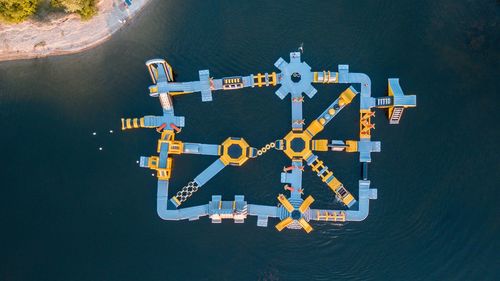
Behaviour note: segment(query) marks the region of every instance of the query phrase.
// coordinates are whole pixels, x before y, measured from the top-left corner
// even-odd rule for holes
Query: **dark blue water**
[[[0,113],[2,160],[0,172],[0,280],[433,280],[500,280],[499,209],[499,101],[497,88],[499,75],[499,1],[231,1],[155,1],[107,43],[79,55],[0,63]],[[156,214],[156,181],[149,171],[137,167],[138,156],[155,154],[157,133],[149,130],[119,132],[120,117],[138,117],[162,112],[157,101],[146,94],[150,80],[143,62],[152,57],[165,57],[176,70],[179,82],[197,79],[199,69],[209,69],[214,77],[275,71],[273,63],[303,43],[305,48],[304,59],[314,70],[335,69],[337,64],[349,63],[351,71],[368,73],[372,79],[374,96],[386,95],[387,77],[399,77],[405,93],[418,95],[418,108],[406,111],[400,126],[389,126],[382,111],[377,113],[373,139],[382,141],[382,153],[374,154],[369,176],[380,197],[371,203],[370,216],[364,222],[335,225],[315,223],[312,234],[286,230],[280,233],[272,227],[257,229],[255,216],[238,225],[228,222],[213,226],[207,218],[194,222],[164,222]],[[175,99],[176,113],[187,117],[180,139],[193,142],[220,143],[229,136],[243,137],[255,148],[285,135],[289,129],[290,103],[275,96],[271,88],[215,94],[213,103],[202,103],[199,94]],[[245,194],[249,203],[274,204],[283,187],[279,182],[280,169],[289,162],[282,152],[271,152],[241,168],[228,167],[194,196],[188,205],[206,203],[212,194],[223,194],[227,200],[235,194]],[[356,154],[325,153],[323,159],[347,186],[354,190],[360,173]],[[334,139],[357,138],[358,100],[341,114],[319,137]],[[215,159],[210,157],[182,156],[174,158],[173,189],[184,185]],[[304,103],[306,121],[316,117],[344,88],[320,86],[315,98]],[[314,208],[329,207],[334,196],[313,173],[305,172],[304,189],[316,198]]]

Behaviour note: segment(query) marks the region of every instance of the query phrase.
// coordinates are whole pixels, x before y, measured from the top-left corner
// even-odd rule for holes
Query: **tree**
[[[39,5],[39,0],[0,0],[0,20],[14,23],[18,23],[24,20],[35,13],[37,9],[38,3]]]
[[[88,19],[95,15],[97,11],[95,0],[51,0],[51,5],[55,7],[59,7],[64,8],[66,12],[74,13],[78,13],[83,19]]]

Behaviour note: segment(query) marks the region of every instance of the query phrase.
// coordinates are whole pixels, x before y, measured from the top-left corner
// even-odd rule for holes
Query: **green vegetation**
[[[40,1],[38,0],[0,0],[0,20],[7,22],[14,23],[18,23],[26,19],[35,13],[37,9],[38,5]]]
[[[77,13],[84,19],[88,19],[95,15],[97,11],[95,0],[51,0],[51,5],[55,7],[59,7],[64,8],[65,11],[71,13]]]
[[[96,0],[0,0],[0,21],[11,23],[20,23],[36,13],[38,8],[42,6],[45,10],[47,6],[54,8],[54,10],[61,9],[68,13],[77,13],[84,19],[89,19],[97,13]]]

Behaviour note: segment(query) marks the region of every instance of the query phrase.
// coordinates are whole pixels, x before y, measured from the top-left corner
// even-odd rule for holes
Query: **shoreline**
[[[134,0],[130,7],[124,8],[123,1],[117,0],[101,0],[97,2],[98,13],[88,21],[82,21],[79,15],[73,14],[63,15],[52,15],[45,21],[28,20],[19,24],[0,24],[0,62],[4,61],[21,60],[71,54],[81,52],[97,46],[103,43],[110,38],[112,34],[128,23],[150,0]]]

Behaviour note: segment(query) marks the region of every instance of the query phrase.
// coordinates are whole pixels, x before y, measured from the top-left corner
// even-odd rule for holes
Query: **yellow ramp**
[[[289,217],[285,218],[285,219],[281,221],[275,226],[278,231],[282,231],[282,230],[293,222],[293,219],[290,217]]]
[[[299,211],[302,213],[304,213],[315,200],[314,199],[310,194],[302,203],[299,208]]]
[[[358,150],[358,142],[353,140],[348,140],[345,142],[347,146],[345,150],[347,152],[357,152]]]
[[[307,127],[306,132],[312,137],[313,137],[324,129],[324,126],[317,120],[313,120],[310,125]]]
[[[339,103],[341,106],[344,105],[351,103],[353,99],[356,95],[357,94],[352,87],[352,86],[350,87],[340,94],[340,99]]]
[[[326,184],[330,187],[330,189],[336,193],[338,188],[343,184],[338,180],[338,179],[334,177],[329,183]]]
[[[279,196],[277,197],[279,201],[287,211],[291,213],[294,209],[294,207],[292,205],[283,194],[279,194]]]
[[[328,140],[324,139],[320,139],[322,140],[312,140],[312,150],[319,151],[328,151]]]
[[[298,220],[298,222],[306,232],[306,233],[310,233],[313,229],[311,225],[303,218],[302,218]]]
[[[342,199],[343,204],[347,205],[345,206],[350,206],[351,202],[353,202],[354,198],[352,195],[352,194],[349,193],[343,198]]]

